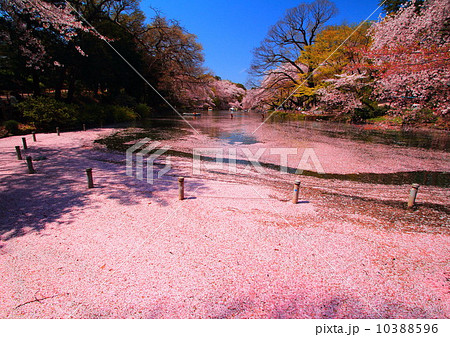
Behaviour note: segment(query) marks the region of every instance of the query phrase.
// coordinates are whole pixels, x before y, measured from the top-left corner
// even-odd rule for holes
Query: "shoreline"
[[[450,132],[450,121],[442,120],[442,123],[437,124],[435,123],[411,122],[406,123],[398,121],[395,117],[387,115],[381,116],[382,120],[378,121],[374,121],[370,119],[357,123],[346,120],[341,116],[337,114],[313,114],[296,111],[270,111],[266,113],[269,117],[272,113],[273,115],[271,118],[294,121],[323,121],[354,126],[363,129],[379,131],[404,131],[402,130],[411,131],[423,131],[428,132],[441,131],[446,133]]]
[[[324,121],[338,124],[351,126],[359,128],[363,130],[384,131],[398,131],[429,132],[437,132],[450,133],[450,122],[443,126],[430,123],[422,123],[418,122],[408,123],[403,123],[393,122],[388,119],[384,121],[375,121],[367,120],[361,123],[350,122],[337,119],[338,115],[336,114],[306,114],[295,111],[280,111],[272,112],[265,112],[266,117],[269,116],[273,113],[272,118],[279,118],[294,121]],[[18,123],[25,129],[16,135],[8,134],[4,126],[0,126],[0,139],[17,136],[23,136],[32,135],[33,127],[27,124]],[[166,117],[179,117],[170,111],[168,116],[159,115],[154,119],[163,119]],[[110,128],[108,127],[118,128],[122,127],[123,123],[117,123],[109,126],[105,124],[104,128]],[[82,131],[82,127],[81,126],[77,128],[70,127],[68,132]],[[101,127],[98,125],[96,126],[90,126],[89,129],[97,129]],[[260,112],[251,110],[248,113],[259,114]],[[290,115],[297,118],[289,118]],[[390,116],[381,116],[385,118]],[[49,132],[41,132],[45,134]],[[243,112],[241,110],[236,112]],[[301,117],[300,119],[296,117]],[[392,117],[391,119],[396,119]]]

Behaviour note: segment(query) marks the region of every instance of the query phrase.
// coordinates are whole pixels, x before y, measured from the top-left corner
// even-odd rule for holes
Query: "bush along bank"
[[[110,124],[128,122],[133,121],[137,119],[150,117],[152,113],[152,109],[145,104],[132,102],[117,102],[103,103],[88,101],[90,102],[79,102],[76,104],[71,104],[60,101],[50,97],[42,96],[27,99],[16,105],[15,109],[14,118],[3,122],[0,128],[0,137],[29,133],[32,131],[39,131],[43,132],[54,131],[56,127],[75,130],[81,128],[83,124],[93,126],[100,126],[104,124]]]

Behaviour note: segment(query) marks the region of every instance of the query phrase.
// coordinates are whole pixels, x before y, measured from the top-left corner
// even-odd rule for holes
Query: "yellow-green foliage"
[[[137,114],[130,108],[121,106],[112,106],[111,108],[114,121],[118,123],[131,121],[136,119],[137,118]]]
[[[56,126],[65,125],[70,125],[76,121],[77,109],[75,105],[65,103],[49,97],[39,96],[41,97],[30,98],[23,102],[18,104],[18,108],[22,113],[24,117],[32,123],[39,129],[47,130]]]

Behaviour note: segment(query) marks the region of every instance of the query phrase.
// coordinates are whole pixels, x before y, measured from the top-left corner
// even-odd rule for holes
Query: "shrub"
[[[96,124],[102,122],[113,123],[117,123],[126,122],[134,120],[138,117],[137,115],[131,108],[122,106],[99,104],[87,104],[79,108],[79,112],[78,119],[81,123]]]
[[[18,108],[22,112],[24,117],[34,124],[38,129],[47,130],[51,129],[57,126],[70,125],[75,122],[77,113],[77,106],[58,101],[52,98],[40,96],[40,97],[32,98],[18,104]]]
[[[133,97],[124,93],[122,93],[120,94],[114,98],[113,103],[114,104],[120,106],[132,108],[136,107],[137,103],[136,104],[136,99]]]
[[[8,132],[4,126],[0,126],[0,138],[6,137],[8,134]]]
[[[18,122],[14,120],[9,120],[5,122],[4,121],[4,126],[8,133],[15,135],[19,133],[19,122]]]
[[[19,123],[19,133],[22,134],[27,134],[31,133],[31,132],[36,130],[36,128],[34,126],[29,124],[25,124]]]
[[[423,108],[419,110],[414,110],[405,112],[403,118],[404,123],[433,123],[437,122],[438,118],[433,112],[431,109],[425,108]]]
[[[147,118],[151,116],[152,110],[148,105],[144,104],[138,104],[135,108],[135,112],[142,118]]]
[[[78,119],[80,123],[94,124],[98,124],[103,121],[107,121],[107,117],[106,106],[101,104],[99,104],[93,103],[95,104],[90,104],[82,105],[79,109]]]
[[[121,106],[112,106],[111,108],[114,121],[118,123],[131,121],[136,119],[137,117],[136,113],[130,108]]]
[[[359,108],[355,108],[352,115],[351,121],[357,123],[365,121],[365,120],[374,118],[385,115],[389,109],[388,107],[384,106],[379,106],[377,102],[362,98],[363,107]]]

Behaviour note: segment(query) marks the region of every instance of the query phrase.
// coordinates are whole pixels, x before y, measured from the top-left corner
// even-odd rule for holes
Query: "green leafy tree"
[[[32,98],[18,104],[19,109],[25,118],[33,124],[37,128],[41,130],[50,130],[57,126],[64,125],[69,125],[76,121],[77,108],[73,105],[67,104],[48,97],[40,96],[38,97]]]

